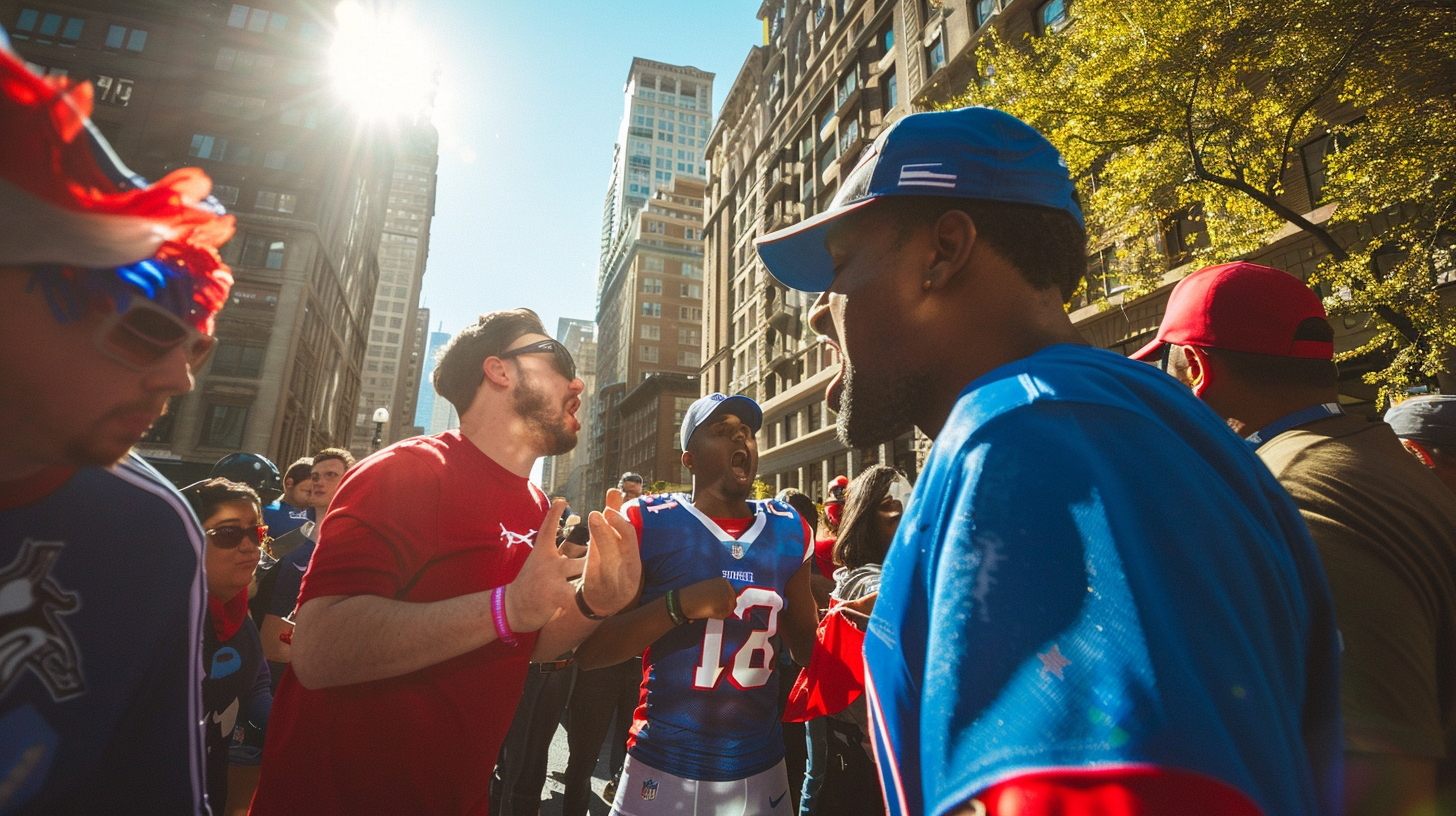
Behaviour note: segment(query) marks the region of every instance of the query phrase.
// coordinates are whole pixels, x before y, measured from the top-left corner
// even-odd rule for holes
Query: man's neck
[[[508,471],[523,478],[528,478],[536,460],[543,455],[526,424],[514,411],[496,410],[483,406],[472,406],[471,410],[460,418],[460,430],[463,436],[492,460]]]
[[[750,517],[753,512],[747,500],[747,495],[728,496],[720,490],[712,487],[701,487],[694,481],[693,505],[707,517],[721,519]]]
[[[1291,414],[1318,405],[1339,402],[1338,391],[1332,388],[1265,395],[1245,400],[1236,406],[1220,413],[1227,414],[1226,419],[1235,432],[1246,437]]]
[[[1063,313],[1060,320],[1047,320],[1040,326],[1024,327],[1014,334],[1002,333],[1000,342],[993,345],[971,342],[945,345],[947,349],[960,347],[970,353],[937,365],[940,371],[933,386],[922,403],[924,411],[915,421],[916,426],[931,439],[937,437],[967,385],[984,375],[1002,366],[1030,356],[1050,346],[1063,344],[1086,345],[1085,341]]]

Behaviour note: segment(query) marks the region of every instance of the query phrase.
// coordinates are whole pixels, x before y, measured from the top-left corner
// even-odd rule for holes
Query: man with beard
[[[1064,309],[1085,271],[1086,237],[1073,185],[1056,149],[1025,123],[992,108],[969,108],[905,116],[877,137],[825,213],[759,240],[759,253],[777,279],[800,290],[822,291],[810,323],[844,353],[844,373],[826,394],[847,445],[865,447],[917,426],[936,441],[884,563],[881,588],[865,638],[866,694],[886,802],[894,815],[1103,813],[1334,816],[1342,809],[1337,643],[1331,602],[1313,543],[1293,503],[1247,445],[1181,385],[1149,366],[1085,345]]]
[[[195,167],[177,170],[151,185],[123,166],[90,121],[90,84],[35,76],[11,50],[0,30],[0,381],[0,726],[0,813],[207,814],[202,697],[203,535],[195,516],[175,489],[130,450],[163,412],[169,398],[191,391],[194,374],[213,348],[213,317],[225,302],[233,279],[215,251],[233,234],[233,223],[208,195],[212,182]]]
[[[583,670],[612,665],[644,652],[641,699],[611,813],[623,816],[657,813],[787,813],[791,811],[780,721],[777,658],[772,638],[779,632],[797,662],[807,665],[818,617],[808,582],[813,534],[792,507],[779,501],[750,501],[758,456],[755,435],[762,423],[761,409],[751,398],[713,393],[698,400],[687,410],[681,426],[682,462],[693,473],[693,493],[646,497],[626,506],[641,543],[642,581],[635,608],[608,621],[578,650],[577,660]]]
[[[576,442],[581,389],[569,352],[545,335],[536,313],[521,309],[487,314],[447,344],[434,371],[434,387],[460,411],[460,430],[402,441],[368,458],[345,476],[321,524],[319,541],[301,589],[289,665],[277,691],[253,814],[486,813],[491,769],[514,713],[530,660],[550,660],[571,649],[634,595],[641,572],[633,530],[619,512],[620,493],[609,491],[606,512],[590,514],[591,545],[583,561],[567,558],[554,546],[565,501],[551,502],[526,479],[536,458],[569,451]]]

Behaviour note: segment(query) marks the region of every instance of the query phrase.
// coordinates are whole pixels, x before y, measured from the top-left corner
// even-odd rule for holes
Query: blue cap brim
[[[834,278],[834,264],[825,244],[825,236],[836,220],[877,200],[876,196],[834,209],[829,210],[786,228],[754,240],[756,249],[765,266],[773,277],[786,287],[807,292],[821,292],[828,289]]]

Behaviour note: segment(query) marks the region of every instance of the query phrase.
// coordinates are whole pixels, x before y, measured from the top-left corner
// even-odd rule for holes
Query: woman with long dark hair
[[[899,474],[892,468],[878,464],[863,471],[850,485],[834,550],[834,560],[840,567],[835,573],[835,588],[831,597],[840,601],[857,600],[878,590],[881,565],[896,531],[903,511],[903,504],[890,491]]]
[[[881,565],[896,531],[903,509],[902,503],[891,491],[899,474],[892,467],[872,466],[864,471],[849,485],[833,553],[838,569],[834,571],[835,586],[831,596],[835,602],[855,601],[878,591]],[[867,737],[867,721],[864,699],[860,697],[839,713],[820,718],[827,730],[828,762],[820,792],[813,802],[812,813],[845,816],[884,813],[884,806]]]

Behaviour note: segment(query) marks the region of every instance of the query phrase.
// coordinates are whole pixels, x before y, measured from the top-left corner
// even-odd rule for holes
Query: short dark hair
[[[1338,368],[1331,360],[1268,355],[1209,347],[1204,347],[1204,351],[1223,366],[1230,375],[1245,385],[1266,392],[1325,389],[1338,385]],[[1334,332],[1328,321],[1313,316],[1301,322],[1294,333],[1293,341],[1333,342]],[[1170,371],[1182,368],[1183,362],[1178,355],[1170,355]]]
[[[976,225],[978,240],[983,240],[999,255],[1011,264],[1036,289],[1057,289],[1064,303],[1070,301],[1087,270],[1087,232],[1068,211],[1038,205],[938,196],[892,196],[881,200],[899,220],[902,228],[931,224],[949,210],[959,210],[966,213]]]
[[[215,514],[222,505],[234,502],[245,501],[252,503],[261,517],[261,500],[252,488],[244,484],[221,478],[213,478],[190,486],[183,490],[183,494],[201,522]]]
[[[310,457],[301,457],[289,466],[285,474],[284,479],[285,483],[289,481],[296,483],[309,478],[311,474],[311,468],[314,460]]]
[[[629,481],[641,484],[645,484],[645,480],[640,474],[633,472],[625,472],[619,479],[618,485]]]
[[[818,506],[810,497],[799,490],[794,488],[785,488],[777,494],[777,500],[787,503],[794,508],[805,522],[809,525],[811,532],[816,529],[819,512]]]
[[[356,463],[355,457],[347,450],[339,448],[326,448],[314,454],[310,465],[310,469],[323,461],[332,460],[338,460],[342,462],[346,471]]]
[[[890,487],[898,475],[896,470],[888,466],[876,465],[865,470],[850,483],[833,552],[833,561],[842,566],[855,568],[882,561],[890,542],[875,542],[875,510],[888,494]]]
[[[480,316],[478,323],[463,330],[452,338],[440,352],[432,377],[432,384],[436,391],[453,405],[459,414],[464,414],[472,404],[483,379],[483,364],[486,359],[504,352],[517,339],[527,334],[547,334],[538,315],[530,309],[517,309],[493,312]]]

